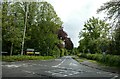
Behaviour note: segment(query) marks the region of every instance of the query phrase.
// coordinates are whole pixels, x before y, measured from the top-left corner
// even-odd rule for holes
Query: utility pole
[[[22,46],[21,55],[23,55],[24,43],[25,36],[27,24],[27,20],[28,8],[28,3],[26,2],[24,3],[25,7],[25,17],[24,28],[23,37]]]

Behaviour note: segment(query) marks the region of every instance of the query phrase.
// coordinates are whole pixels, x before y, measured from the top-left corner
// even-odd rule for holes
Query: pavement
[[[72,58],[71,56],[65,56],[63,57],[58,59],[46,60],[31,60],[25,61],[9,62],[2,62],[2,75],[3,79],[6,77],[8,78],[13,77],[40,77],[38,78],[43,77],[47,77],[51,78],[56,77],[54,78],[58,77],[56,78],[62,77],[72,79],[70,78],[76,79],[74,78],[90,79],[88,78],[95,79],[120,79],[118,78],[119,74],[103,70],[104,69],[99,69],[98,70],[97,65],[96,65],[87,61],[80,63],[73,59]]]

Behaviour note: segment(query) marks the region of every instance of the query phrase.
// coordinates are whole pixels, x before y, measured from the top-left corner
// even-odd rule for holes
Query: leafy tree
[[[73,44],[70,38],[65,38],[65,48],[69,50],[72,50],[73,48]]]
[[[15,50],[19,51],[21,50],[17,48],[21,48],[21,40],[23,36],[23,32],[24,32],[25,40],[24,39],[25,44],[24,45],[24,49],[22,50],[26,50],[28,48],[33,48],[37,51],[40,51],[41,53],[41,55],[53,55],[52,50],[55,50],[56,52],[56,48],[55,47],[57,42],[58,44],[59,40],[57,37],[57,33],[56,33],[58,29],[62,26],[62,22],[54,10],[52,5],[46,2],[9,2],[5,2],[1,5],[3,5],[2,14],[3,15],[2,19],[3,27],[2,25],[3,39],[3,51],[8,51],[9,53],[11,48],[12,49],[11,52],[12,54],[13,46]],[[27,10],[27,14],[26,16],[26,12]],[[25,29],[24,27],[25,25]]]
[[[3,3],[3,7],[2,10],[3,8],[2,13],[3,17],[2,18],[2,30],[3,44],[3,48],[4,48],[4,45],[5,47],[8,43],[12,45],[9,46],[12,48],[9,48],[11,56],[13,51],[13,46],[19,47],[21,45],[17,44],[21,42],[21,31],[19,27],[16,23],[16,18],[17,20],[15,13],[14,15],[14,11],[11,9],[8,8],[13,8],[13,4],[8,3],[10,2],[5,2]],[[3,49],[3,50],[3,51],[7,51],[5,50]]]
[[[120,29],[120,18],[119,20],[120,16],[120,1],[118,0],[111,0],[111,1],[104,3],[104,5],[99,8],[101,9],[98,9],[98,13],[103,12],[103,11],[107,13],[107,19],[113,22],[111,22],[111,23],[113,27],[112,29],[115,31],[112,31],[112,38],[109,51],[111,51],[113,55],[114,54],[120,54],[119,52],[120,50],[120,46],[119,48],[120,44],[120,31],[119,33]]]
[[[39,4],[38,13],[35,19],[36,21],[36,22],[31,29],[31,39],[33,40],[30,40],[33,46],[33,49],[34,47],[37,51],[41,51],[42,53],[40,54],[45,55],[52,55],[49,53],[53,53],[49,51],[52,50],[53,50],[55,46],[55,43],[58,43],[59,39],[58,41],[57,35],[56,33],[59,28],[61,27],[62,23],[62,22],[59,17],[58,17],[51,4],[50,4],[46,2],[40,2]],[[37,39],[34,39],[35,38]],[[29,41],[28,42],[29,44]]]
[[[112,19],[113,20],[113,24],[116,25],[117,24],[120,17],[120,1],[118,0],[112,0],[110,1],[109,1],[105,3],[104,4],[104,5],[100,7],[97,11],[99,13],[103,11],[107,13],[108,16],[106,18],[110,20]]]
[[[63,32],[63,27],[59,29],[58,32],[58,38],[62,40],[66,40],[64,39],[68,36],[66,32],[64,30]]]
[[[1,36],[2,32],[2,4],[1,6],[2,3],[0,1],[0,52],[2,52],[2,34]]]
[[[108,45],[109,41],[108,42],[109,38],[109,28],[110,30],[109,24],[105,23],[105,21],[101,20],[100,20],[97,18],[92,17],[92,18],[89,19],[84,25],[83,31],[80,32],[79,37],[80,39],[79,44],[80,44],[79,48],[81,48],[81,51],[84,52],[88,52],[89,49],[91,54],[92,53],[101,52],[101,48],[99,47],[104,47],[105,46],[106,47]]]

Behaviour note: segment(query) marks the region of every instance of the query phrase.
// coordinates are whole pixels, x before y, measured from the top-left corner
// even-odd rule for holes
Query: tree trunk
[[[25,36],[27,24],[27,15],[28,9],[28,5],[29,4],[25,3],[25,17],[24,30],[23,37],[22,46],[21,55],[23,55],[24,43]]]
[[[13,44],[12,42],[11,47],[10,55],[12,55],[13,49]]]

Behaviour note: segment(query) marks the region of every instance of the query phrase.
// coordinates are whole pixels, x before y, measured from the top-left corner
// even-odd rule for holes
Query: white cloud
[[[100,15],[96,14],[96,10],[105,2],[110,1],[108,0],[45,0],[49,2],[53,5],[53,6],[58,15],[64,23],[63,26],[65,31],[66,31],[73,42],[75,47],[76,47],[80,44],[78,44],[79,39],[78,37],[79,33],[82,29],[85,21],[92,17],[92,16],[101,17],[102,19],[103,15],[103,14]]]

